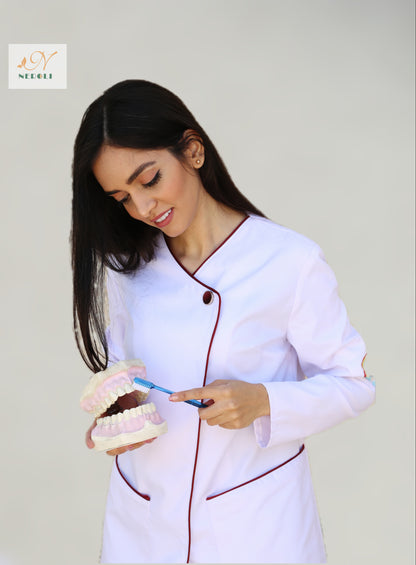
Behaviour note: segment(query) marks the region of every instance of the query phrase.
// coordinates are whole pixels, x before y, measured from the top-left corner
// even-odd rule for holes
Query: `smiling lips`
[[[171,220],[172,216],[173,208],[171,208],[154,219],[153,218],[153,222],[159,227],[163,227],[169,224]]]

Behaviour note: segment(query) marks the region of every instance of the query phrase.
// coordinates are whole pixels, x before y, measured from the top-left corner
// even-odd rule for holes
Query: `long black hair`
[[[73,280],[73,311],[74,327],[77,345],[86,364],[96,373],[108,365],[108,349],[106,340],[103,301],[103,284],[105,267],[124,273],[134,272],[143,263],[153,259],[156,237],[161,231],[130,217],[124,209],[107,197],[92,172],[93,163],[103,145],[151,150],[156,149],[167,149],[180,161],[184,162],[184,152],[190,139],[189,135],[184,135],[188,130],[200,140],[204,147],[204,164],[198,171],[205,190],[217,201],[235,210],[264,216],[235,186],[221,158],[207,135],[181,100],[166,88],[145,80],[127,80],[118,83],[108,89],[88,107],[84,115],[75,141],[72,171],[73,179],[72,223],[71,235]]]

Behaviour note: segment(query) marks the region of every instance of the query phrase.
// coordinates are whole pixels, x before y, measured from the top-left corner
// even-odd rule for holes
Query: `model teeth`
[[[96,406],[93,412],[95,418],[99,418],[101,416],[116,402],[119,397],[135,392],[136,389],[133,388],[131,384],[126,384],[121,387],[117,387],[116,392],[112,391],[108,392],[107,396]]]
[[[155,220],[155,223],[159,223],[163,221],[169,216],[172,211],[172,209],[170,209],[164,214],[159,219]]]
[[[136,417],[143,416],[147,417],[156,412],[156,408],[153,402],[146,404],[129,409],[126,409],[122,412],[108,416],[102,417],[97,419],[97,426],[103,426],[116,425],[129,420]]]
[[[116,403],[118,397],[133,393],[135,389],[132,385],[133,377],[138,376],[142,378],[146,378],[146,370],[143,363],[139,358],[127,361],[120,361],[112,366],[94,375],[90,380],[85,388],[80,401],[81,407],[92,414],[97,418],[104,415],[112,405]],[[142,402],[146,398],[141,398]],[[137,396],[136,400],[140,400]]]

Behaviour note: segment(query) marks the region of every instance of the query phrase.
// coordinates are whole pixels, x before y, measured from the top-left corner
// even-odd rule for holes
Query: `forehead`
[[[111,168],[115,167],[120,168],[143,163],[147,161],[160,160],[167,151],[168,150],[149,150],[130,148],[107,146],[109,145],[103,145],[93,163],[92,168],[93,172],[102,168]]]
[[[154,166],[159,165],[169,159],[171,155],[166,149],[156,150],[149,150],[119,147],[103,145],[92,165],[92,170],[99,183],[102,185],[125,182],[132,173],[141,165],[147,163],[154,162]]]

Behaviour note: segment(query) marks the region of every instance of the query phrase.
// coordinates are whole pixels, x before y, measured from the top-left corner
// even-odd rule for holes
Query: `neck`
[[[172,252],[179,261],[187,268],[191,271],[196,269],[229,235],[241,222],[244,218],[245,214],[231,209],[217,202],[209,195],[205,193],[195,219],[190,227],[182,234],[174,238],[168,238],[168,244]]]

